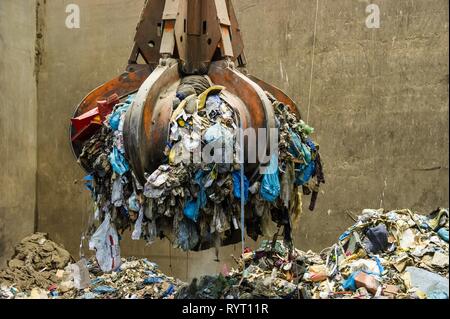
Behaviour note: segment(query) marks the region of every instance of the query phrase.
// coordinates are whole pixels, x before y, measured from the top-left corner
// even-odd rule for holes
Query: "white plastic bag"
[[[134,230],[132,234],[132,240],[136,240],[134,241],[140,240],[142,233],[142,226],[144,214],[144,209],[145,209],[142,205],[139,211],[139,215],[137,221],[136,221]]]
[[[111,217],[109,213],[105,214],[105,219],[91,238],[89,242],[89,249],[95,251],[96,251],[96,258],[99,265],[103,272],[109,272],[117,270],[121,264],[120,249],[117,231],[111,223]]]
[[[89,272],[86,265],[86,260],[83,258],[78,262],[74,264],[69,265],[70,270],[73,277],[74,283],[75,288],[80,289],[84,289],[90,286],[90,279]]]

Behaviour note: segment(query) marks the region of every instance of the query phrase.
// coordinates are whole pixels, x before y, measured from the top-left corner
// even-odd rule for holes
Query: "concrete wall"
[[[0,7],[0,161],[1,165],[0,170],[0,267],[4,266],[7,259],[13,252],[13,246],[25,236],[33,232],[35,220],[36,188],[36,146],[37,140],[36,136],[37,106],[36,79],[34,74],[35,66],[36,9],[34,0],[0,0]]]
[[[282,88],[300,103],[306,119],[309,110],[309,123],[316,128],[316,140],[320,143],[327,181],[319,200],[316,213],[305,213],[297,237],[297,247],[318,249],[332,243],[345,227],[352,223],[346,212],[358,213],[364,208],[411,208],[426,212],[441,206],[449,207],[448,125],[449,116],[448,93],[448,59],[449,3],[445,0],[428,1],[388,0],[365,1],[347,0],[332,1],[328,0],[245,0],[235,1],[244,37],[251,72]],[[367,29],[365,21],[368,14],[364,11],[370,2],[380,5],[381,24],[379,29]]]
[[[328,181],[320,196],[316,213],[305,211],[296,239],[296,246],[303,249],[320,249],[332,243],[341,232],[353,222],[346,212],[359,213],[363,208],[372,207],[400,208],[409,207],[427,212],[439,206],[448,206],[448,2],[444,0],[377,0],[381,10],[381,29],[368,29],[365,25],[367,1],[345,0],[242,0],[234,1],[243,31],[250,71],[283,89],[300,103],[304,115],[317,130],[316,139],[320,143]],[[45,25],[42,41],[43,57],[39,79],[38,154],[38,192],[39,230],[48,232],[77,256],[80,234],[92,209],[88,195],[78,181],[84,176],[72,156],[68,142],[68,123],[74,107],[91,89],[121,72],[125,67],[143,0],[55,0],[46,2]],[[231,247],[221,250],[222,261],[215,264],[213,251],[185,254],[170,249],[168,242],[161,242],[149,247],[125,239],[122,251],[126,255],[147,256],[160,264],[162,269],[182,279],[220,270],[224,262],[233,265],[228,255],[238,253],[239,247]],[[81,11],[81,29],[67,29],[64,24],[66,17],[65,8],[68,3],[79,4]]]

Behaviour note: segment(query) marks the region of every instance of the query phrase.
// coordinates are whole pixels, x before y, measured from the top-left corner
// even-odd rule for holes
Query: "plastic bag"
[[[129,210],[136,212],[138,212],[141,210],[141,206],[137,197],[137,195],[135,191],[130,197],[128,200],[128,206]]]
[[[126,173],[129,169],[129,166],[125,158],[120,152],[117,147],[114,147],[113,150],[109,156],[110,163],[113,169],[117,174],[122,175]]]
[[[279,196],[281,191],[281,187],[279,179],[279,173],[277,156],[273,155],[271,159],[270,164],[268,168],[268,174],[263,175],[263,178],[261,184],[260,194],[263,199],[269,202],[274,202]]]
[[[199,242],[199,236],[197,231],[196,226],[191,220],[184,219],[178,224],[177,231],[176,245],[184,251],[188,251],[195,248]]]
[[[69,268],[73,277],[74,283],[75,288],[80,289],[84,289],[90,286],[90,277],[89,272],[86,265],[87,264],[85,259],[81,259],[80,261],[75,264],[73,264],[69,265]]]
[[[220,114],[221,110],[220,106],[223,103],[219,95],[211,95],[207,98],[206,103],[206,111],[208,118],[213,119],[217,117]]]
[[[237,199],[241,199],[241,175],[240,171],[235,171],[232,173],[233,179],[233,193],[235,198]],[[244,198],[246,203],[248,201],[249,193],[249,182],[247,178],[244,173]]]
[[[184,215],[189,219],[195,222],[197,222],[200,213],[200,209],[205,208],[207,203],[207,197],[205,189],[204,181],[205,177],[208,177],[204,171],[200,170],[195,174],[195,183],[201,188],[197,194],[197,199],[191,201],[187,203],[183,211]]]
[[[298,173],[296,179],[296,184],[301,186],[307,184],[311,179],[315,171],[316,167],[315,162],[311,161],[308,165],[300,164],[298,167]]]
[[[420,268],[414,267],[407,267],[405,271],[409,274],[412,287],[416,288],[424,292],[428,295],[439,293],[445,293],[448,297],[449,293],[449,283],[448,279],[439,275]]]
[[[204,134],[204,139],[206,143],[215,143],[229,145],[233,142],[234,136],[232,132],[227,128],[223,126],[219,123],[218,123],[208,128]]]
[[[120,104],[122,105],[118,105],[115,112],[111,114],[111,116],[109,119],[109,126],[110,126],[112,130],[117,131],[119,128],[122,116],[128,109],[130,106],[130,104]]]
[[[156,241],[158,234],[156,223],[154,219],[152,219],[148,224],[148,235],[147,239],[148,243],[152,243]]]
[[[379,224],[378,226],[370,228],[369,229],[366,234],[366,237],[364,241],[365,248],[371,253],[376,254],[387,250],[389,245],[388,238],[389,235],[385,224]]]
[[[295,157],[303,159],[304,164],[296,165],[296,184],[301,186],[308,183],[312,177],[316,169],[315,161],[312,161],[312,156],[310,147],[306,144],[309,144],[313,142],[306,143],[305,145],[297,134],[291,131],[291,139],[292,143],[288,151]],[[315,149],[315,146],[312,148]]]
[[[437,232],[439,236],[439,237],[443,240],[448,243],[449,241],[449,230],[444,228],[442,228]]]
[[[295,133],[291,131],[291,136],[292,144],[290,148],[289,147],[289,151],[293,156],[297,157],[301,157],[303,158],[305,163],[308,164],[310,163],[312,159],[310,150],[309,149],[305,144],[303,144],[299,136]]]
[[[125,201],[123,193],[123,189],[122,178],[119,177],[114,180],[112,187],[112,192],[111,199],[112,205],[113,203],[115,207],[120,207],[124,205]]]
[[[105,219],[94,234],[92,236],[89,242],[89,249],[96,252],[96,258],[98,263],[100,267],[103,272],[109,272],[117,270],[121,264],[120,249],[118,236],[117,232],[111,223],[111,217],[109,213],[105,215]]]
[[[134,228],[132,235],[132,240],[140,240],[142,233],[142,225],[144,214],[144,207],[141,207],[139,211],[139,215]]]
[[[217,232],[217,233],[221,234],[231,229],[231,225],[230,225],[228,217],[224,210],[220,208],[216,205],[214,209],[214,213],[211,225],[211,233]]]
[[[353,273],[346,279],[342,285],[343,289],[347,291],[356,291],[357,288],[356,285],[355,277],[361,272],[357,272]]]
[[[198,200],[196,200],[188,202],[183,211],[185,216],[189,219],[195,222],[197,222],[199,214],[199,209]]]

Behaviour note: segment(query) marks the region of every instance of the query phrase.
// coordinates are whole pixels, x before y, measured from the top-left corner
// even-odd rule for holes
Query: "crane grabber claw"
[[[122,99],[136,92],[135,100],[126,113],[123,130],[125,154],[137,178],[141,183],[145,182],[144,172],[152,172],[157,169],[164,159],[164,151],[168,142],[170,121],[173,109],[172,102],[182,78],[189,75],[208,75],[214,85],[220,85],[225,87],[223,94],[231,106],[238,112],[243,128],[265,128],[268,133],[264,141],[258,141],[258,147],[267,148],[270,138],[270,129],[275,127],[275,118],[272,105],[265,90],[287,106],[300,117],[300,112],[294,101],[279,89],[253,76],[248,75],[241,32],[231,0],[147,0],[138,23],[133,47],[126,71],[118,77],[104,84],[88,94],[76,108],[74,118],[93,112],[97,106],[101,115],[100,106],[108,105],[112,100]],[[83,129],[71,123],[71,139],[74,155],[78,158],[87,135],[92,134],[89,130],[83,135]],[[246,172],[252,176],[261,163],[246,165]],[[138,63],[141,57],[144,63]]]

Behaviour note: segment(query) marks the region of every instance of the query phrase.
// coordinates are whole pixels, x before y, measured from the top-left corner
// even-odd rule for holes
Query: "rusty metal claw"
[[[141,183],[145,182],[145,173],[151,173],[163,162],[165,149],[168,142],[170,120],[172,112],[172,102],[176,95],[176,91],[182,77],[189,74],[207,74],[215,85],[220,85],[226,88],[222,93],[223,98],[233,107],[239,115],[243,129],[266,129],[266,136],[258,141],[257,150],[258,154],[266,152],[270,139],[270,129],[275,127],[275,118],[272,104],[264,91],[271,93],[275,98],[289,107],[300,117],[300,112],[295,102],[279,89],[255,77],[238,70],[245,69],[246,63],[242,38],[231,0],[148,0],[145,5],[137,29],[134,46],[129,61],[127,72],[101,86],[85,97],[76,110],[75,117],[95,108],[98,100],[105,99],[115,93],[121,98],[137,91],[136,99],[126,113],[123,130],[125,154],[136,176]],[[73,139],[79,133],[71,126],[71,136],[74,153],[77,158],[81,152],[82,142]],[[246,164],[246,172],[251,178],[261,164],[258,161]],[[139,56],[145,61],[145,65],[136,64]],[[245,139],[245,149],[247,152],[249,140]]]

